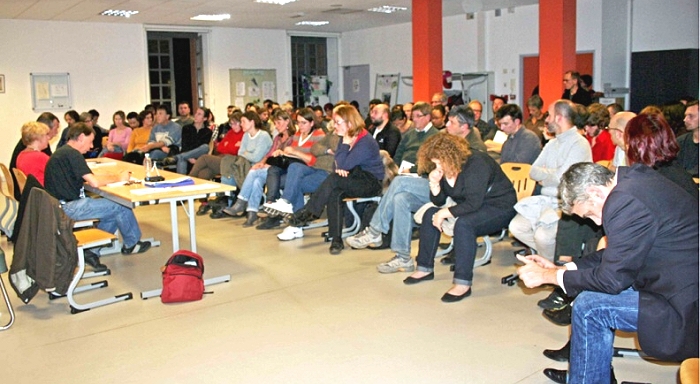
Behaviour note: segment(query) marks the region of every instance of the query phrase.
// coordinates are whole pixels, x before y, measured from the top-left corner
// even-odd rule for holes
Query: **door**
[[[348,66],[343,68],[343,99],[347,101],[356,100],[360,107],[360,114],[367,117],[370,98],[370,76],[369,65],[358,65],[356,66]]]

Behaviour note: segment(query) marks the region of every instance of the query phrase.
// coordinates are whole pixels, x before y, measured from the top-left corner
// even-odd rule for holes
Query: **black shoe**
[[[233,206],[222,209],[224,214],[234,217],[241,217],[245,215],[246,210],[247,206],[247,202],[246,201],[241,199],[237,199]]]
[[[177,164],[177,158],[172,156],[170,156],[161,160],[162,167],[163,166],[168,166]]]
[[[566,370],[559,370],[550,368],[546,368],[543,372],[546,377],[555,382],[561,384],[566,384],[567,382],[568,371]]]
[[[434,278],[434,272],[432,272],[420,278],[414,278],[411,276],[409,276],[403,280],[404,284],[409,285],[417,284],[418,283],[424,281],[433,280]]]
[[[262,223],[256,226],[256,229],[260,230],[264,230],[278,228],[280,227],[282,223],[282,219],[278,216],[268,216]]]
[[[445,257],[443,257],[440,261],[441,264],[446,265],[451,265],[455,264],[454,250],[453,250],[448,253],[447,253]]]
[[[84,258],[85,264],[89,265],[96,272],[100,272],[107,271],[108,267],[105,265],[100,263],[99,256],[92,251],[86,250],[84,253]]]
[[[331,255],[337,255],[341,253],[344,248],[344,244],[342,239],[333,239],[330,246],[329,251]]]
[[[558,310],[563,308],[570,303],[568,298],[560,287],[556,287],[550,295],[546,298],[538,301],[537,305],[543,309],[552,310]]]
[[[566,384],[568,377],[568,370],[559,370],[550,368],[546,368],[543,372],[546,377],[555,382],[561,384]],[[612,365],[610,371],[610,384],[617,384],[617,382]]]
[[[296,212],[290,217],[288,221],[289,225],[296,227],[302,227],[306,226],[310,222],[318,218],[307,210],[303,208]]]
[[[211,219],[219,219],[227,217],[230,217],[224,213],[222,207],[216,207],[216,206],[212,208],[212,211],[209,216],[210,216]]]
[[[544,356],[556,361],[561,362],[568,362],[570,354],[570,340],[565,346],[558,350],[545,349],[543,352]]]
[[[442,296],[441,301],[447,303],[457,302],[460,301],[465,298],[470,296],[472,293],[472,289],[471,287],[468,291],[461,295],[453,295],[449,293],[446,293]]]
[[[514,257],[521,256],[525,256],[532,255],[532,253],[530,249],[529,248],[525,248],[512,252],[514,253]]]
[[[258,219],[257,212],[252,211],[248,211],[250,212],[247,212],[247,217],[246,221],[241,225],[244,227],[249,227],[253,226]]]
[[[208,202],[203,202],[199,207],[196,213],[196,215],[200,216],[204,215],[209,212],[210,209],[211,211],[211,207]]]
[[[121,253],[125,255],[141,253],[143,253],[150,249],[151,245],[151,243],[146,241],[139,241],[134,245],[133,246],[126,248],[128,247],[123,246],[121,250]]]
[[[543,310],[543,315],[549,320],[555,324],[562,326],[566,326],[571,324],[571,305],[568,305],[563,308],[558,310]]]

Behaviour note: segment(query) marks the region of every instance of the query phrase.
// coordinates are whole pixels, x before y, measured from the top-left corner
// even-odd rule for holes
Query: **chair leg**
[[[13,308],[9,298],[8,293],[5,286],[0,274],[0,288],[10,316],[9,322],[5,326],[0,326],[0,330],[5,330],[10,328],[13,324],[15,320],[15,316]]]
[[[78,304],[74,298],[74,293],[77,293],[81,291],[105,287],[107,286],[107,282],[99,282],[91,284],[86,287],[78,287],[78,283],[85,273],[84,250],[82,247],[78,247],[78,270],[74,276],[70,284],[66,294],[71,308],[71,313],[74,314],[89,310],[93,308],[110,304],[122,301],[130,300],[134,297],[131,292],[84,304]]]

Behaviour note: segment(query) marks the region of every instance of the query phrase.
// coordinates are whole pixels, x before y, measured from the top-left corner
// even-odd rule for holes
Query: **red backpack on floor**
[[[163,285],[161,296],[161,302],[166,303],[183,302],[201,300],[204,292],[204,286],[203,273],[204,271],[203,258],[199,255],[193,252],[185,250],[179,250],[172,255],[162,269]]]

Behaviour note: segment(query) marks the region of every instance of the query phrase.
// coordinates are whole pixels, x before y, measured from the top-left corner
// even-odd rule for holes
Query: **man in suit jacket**
[[[619,167],[616,174],[599,165],[588,163],[573,164],[563,176],[559,189],[563,211],[587,218],[604,227],[608,237],[607,248],[559,268],[538,255],[520,259],[527,264],[519,269],[520,277],[529,288],[545,284],[559,284],[569,296],[577,296],[573,305],[569,383],[592,382],[608,382],[612,358],[614,330],[637,332],[641,348],[649,355],[660,359],[677,361],[698,356],[698,200],[652,169],[640,164],[629,167]]]
[[[389,107],[385,104],[381,103],[374,106],[370,114],[372,124],[368,129],[379,145],[379,148],[387,151],[393,159],[401,139],[401,133],[397,127],[390,123],[389,118]]]

